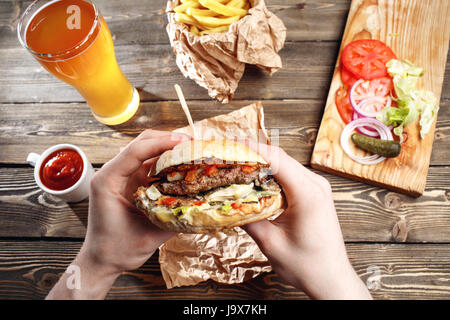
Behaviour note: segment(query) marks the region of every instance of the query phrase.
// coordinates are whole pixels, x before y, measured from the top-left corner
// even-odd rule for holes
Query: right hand
[[[278,147],[270,146],[249,142],[249,146],[257,152],[271,164],[273,174],[282,187],[287,200],[287,208],[278,218],[273,221],[264,220],[243,226],[247,233],[252,237],[269,260],[275,272],[286,281],[292,285],[304,291],[312,298],[325,299],[371,299],[371,295],[352,267],[347,256],[343,239],[332,196],[331,187],[327,180],[304,167]]]

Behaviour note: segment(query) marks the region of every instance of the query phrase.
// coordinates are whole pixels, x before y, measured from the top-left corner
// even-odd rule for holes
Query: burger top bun
[[[163,170],[170,167],[182,164],[191,163],[199,163],[207,159],[217,159],[229,163],[254,163],[267,164],[267,162],[258,154],[243,144],[234,141],[226,140],[191,140],[179,144],[173,149],[165,152],[161,155],[156,164],[149,173],[149,176],[157,175]]]

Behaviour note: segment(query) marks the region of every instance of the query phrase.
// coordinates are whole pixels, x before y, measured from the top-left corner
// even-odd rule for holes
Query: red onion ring
[[[349,96],[351,105],[356,112],[355,106],[356,108],[357,104],[355,100],[354,99],[355,91],[357,87],[365,81],[364,79],[359,79],[361,80],[356,81],[353,85],[350,90],[350,92]]]
[[[352,159],[357,162],[361,164],[368,165],[372,165],[377,164],[385,160],[386,158],[376,154],[369,156],[364,157],[360,157],[355,155],[351,152],[349,143],[349,139],[351,135],[356,128],[363,127],[370,127],[376,130],[380,136],[381,140],[393,140],[392,134],[389,128],[381,122],[375,119],[371,118],[360,118],[349,123],[344,129],[341,134],[341,141],[340,139],[341,146],[346,154]]]
[[[383,109],[390,106],[392,101],[390,97],[389,96],[385,98],[377,97],[373,97],[367,98],[361,101],[356,107],[355,111],[359,114],[365,117],[375,118],[377,114]],[[380,111],[372,112],[368,112],[364,110],[364,107],[368,104],[373,103],[371,102],[376,102],[384,105],[380,110]]]
[[[384,97],[375,96],[366,98],[356,103],[355,96],[355,91],[357,87],[366,81],[364,79],[360,79],[360,80],[356,81],[352,87],[350,91],[350,103],[355,112],[364,117],[373,118],[375,118],[378,112],[375,113],[371,112],[367,112],[363,110],[364,106],[370,102],[374,102],[385,103],[385,105],[382,109],[391,105],[392,101],[391,97],[390,96]]]
[[[367,136],[376,138],[380,137],[380,136],[376,130],[371,128],[372,127],[356,127],[356,131]],[[365,117],[361,117],[358,113],[354,112],[353,116],[353,120],[362,119]]]

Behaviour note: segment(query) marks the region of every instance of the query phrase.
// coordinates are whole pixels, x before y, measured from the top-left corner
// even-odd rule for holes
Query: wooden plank
[[[446,244],[441,245],[421,244],[396,245],[390,244],[347,244],[347,250],[350,260],[356,271],[366,284],[368,279],[374,289],[370,290],[375,299],[450,299],[449,285],[450,275],[449,269],[450,265],[450,247]]]
[[[133,120],[121,126],[109,127],[96,122],[86,105],[77,103],[67,104],[12,104],[0,105],[0,163],[25,164],[28,152],[41,152],[53,144],[62,143],[72,143],[81,147],[93,163],[103,164],[117,154],[121,148],[144,129],[170,130],[187,125],[187,121],[178,102],[160,102],[142,103],[139,113]],[[309,163],[322,112],[323,102],[318,100],[269,100],[264,102],[266,128],[278,130],[280,144],[287,152],[303,164]],[[450,165],[448,154],[450,147],[450,101],[445,100],[441,105],[440,117],[437,123],[436,139],[431,161],[432,165]],[[230,112],[251,103],[251,101],[233,101],[229,106],[211,101],[188,101],[194,121]]]
[[[307,45],[303,43],[287,43],[285,47],[280,53],[285,67],[271,77],[266,73],[254,66],[248,66],[236,92],[235,99],[271,99],[316,98],[325,99],[327,92],[337,49],[337,42],[314,42]],[[197,85],[194,81],[184,78],[177,66],[173,52],[169,45],[154,45],[148,46],[136,45],[116,46],[116,56],[122,70],[134,85],[140,90],[141,100],[145,101],[164,100],[178,100],[172,85],[177,83],[182,86],[186,99],[195,99],[210,100],[207,90]],[[43,69],[35,59],[23,49],[0,49],[0,102],[11,103],[18,103],[31,102],[37,103],[50,102],[80,102],[84,100],[76,90],[56,78]]]
[[[393,1],[383,0],[377,1],[366,0],[362,1],[353,1],[350,11],[342,43],[341,50],[349,43],[356,39],[378,39],[386,43],[401,59],[407,59],[424,68],[425,75],[421,84],[424,89],[432,91],[438,99],[440,99],[449,44],[450,34],[450,4],[447,0],[439,1]],[[376,165],[363,165],[353,160],[345,154],[340,143],[340,134],[345,125],[338,112],[335,103],[335,95],[338,88],[342,86],[339,69],[339,58],[338,58],[323,118],[318,135],[312,158],[311,165],[318,169],[385,187],[414,196],[420,196],[425,188],[427,172],[429,166],[434,135],[434,125],[425,139],[421,139],[418,132],[418,121],[404,129],[409,134],[406,142],[402,144],[402,152],[398,157],[386,160]],[[397,37],[390,36],[394,32],[400,35]]]
[[[0,242],[0,283],[0,299],[43,299],[76,255],[81,245],[81,242]],[[194,286],[178,288],[167,290],[160,271],[157,255],[155,255],[139,270],[127,272],[118,279],[106,299],[249,299],[290,298],[306,297],[302,293],[286,284],[273,274],[268,274],[243,284],[233,285],[223,285],[210,281]]]
[[[328,93],[330,80],[336,57],[338,46],[336,42],[312,42],[308,43],[287,43],[280,53],[284,67],[271,77],[266,73],[254,66],[248,66],[236,92],[235,100],[248,99],[316,99],[325,100]],[[133,84],[139,89],[142,101],[176,100],[176,95],[172,87],[176,82],[182,86],[186,99],[193,99],[210,100],[206,90],[200,87],[192,80],[184,78],[175,63],[175,57],[169,45],[153,45],[149,46],[133,45],[116,47],[116,57],[123,71]],[[76,90],[54,77],[46,71],[23,49],[0,49],[0,103],[17,103],[80,102],[84,101]],[[450,98],[450,81],[446,81],[444,85],[443,98]],[[449,74],[450,60],[447,64],[447,74]]]
[[[84,150],[91,161],[95,163],[104,163],[117,154],[121,148],[144,129],[149,128],[160,130],[170,130],[188,125],[187,120],[178,102],[157,102],[153,103],[144,103],[136,117],[130,122],[117,127],[109,127],[96,122],[86,105],[78,104],[57,104],[29,105],[25,104],[5,105],[0,105],[0,162],[7,163],[25,163],[26,155],[31,151],[40,153],[51,145],[64,142],[76,144]],[[321,102],[315,101],[264,101],[266,127],[279,130],[281,146],[293,152],[295,156],[304,162],[308,161],[320,117]],[[222,105],[218,102],[206,101],[188,101],[194,121],[230,112],[241,107],[251,104],[251,101],[236,101],[228,105]]]
[[[376,244],[347,244],[348,255],[356,271],[365,283],[369,280],[374,298],[381,299],[450,299],[450,249],[448,245],[425,244],[394,245]],[[125,273],[118,279],[109,293],[106,299],[307,299],[304,293],[290,286],[273,273],[267,273],[242,284],[226,285],[208,281],[195,286],[166,289],[161,275],[157,257],[152,257],[143,267],[138,270]],[[81,246],[80,242],[12,242],[0,241],[0,299],[43,299],[73,259]]]
[[[293,41],[338,40],[341,36],[350,4],[349,0],[339,0],[331,2],[327,0],[270,0],[265,2],[269,9],[277,15],[283,21],[287,28],[287,41]],[[164,11],[167,0],[129,0],[125,2],[121,0],[97,0],[95,2],[106,20],[110,30],[114,37],[116,46],[121,45],[139,44],[141,45],[162,44],[168,43],[168,38],[165,30],[167,19]],[[24,11],[31,1],[24,1],[0,0],[0,39],[2,39],[2,48],[16,48],[20,45],[17,39],[16,27],[20,13]],[[321,21],[320,25],[316,21]]]
[[[323,173],[319,173],[328,179],[332,186],[335,203],[345,241],[396,242],[433,242],[437,243],[450,242],[450,184],[450,167],[431,167],[429,177],[429,185],[420,200],[343,178]],[[33,168],[0,168],[0,237],[60,237],[83,238],[86,233],[88,201],[70,205],[41,191],[34,182]]]

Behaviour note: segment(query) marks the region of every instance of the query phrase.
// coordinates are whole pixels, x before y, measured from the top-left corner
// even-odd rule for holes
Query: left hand
[[[155,226],[141,213],[134,207],[133,194],[139,186],[146,184],[148,171],[156,161],[158,156],[165,151],[171,149],[180,142],[189,140],[188,136],[163,131],[146,130],[122,150],[118,155],[103,166],[95,175],[91,183],[87,232],[83,246],[73,264],[78,265],[81,270],[82,286],[93,290],[83,295],[80,291],[77,297],[86,298],[100,298],[106,294],[116,278],[124,271],[137,269],[149,259],[160,245],[176,234],[164,231]],[[48,298],[62,297],[51,293]]]

